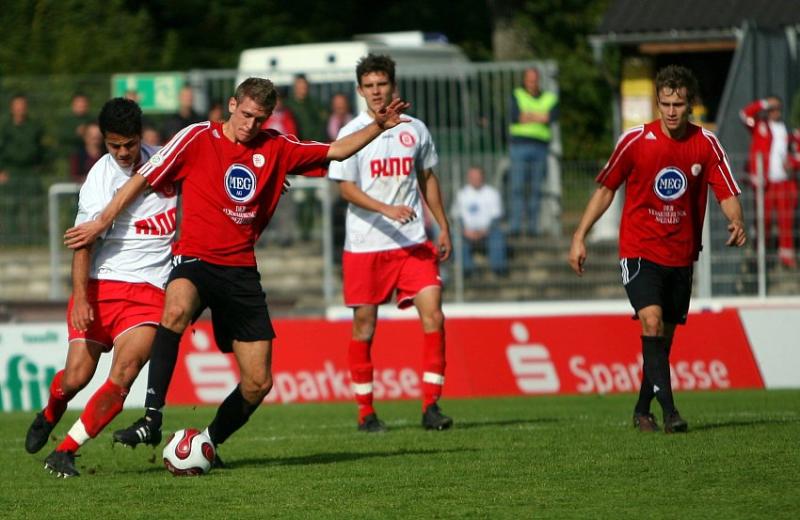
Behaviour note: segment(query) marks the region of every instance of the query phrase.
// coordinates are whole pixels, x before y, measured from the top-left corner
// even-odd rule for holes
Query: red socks
[[[438,332],[424,333],[422,391],[423,389],[423,413],[428,406],[437,402],[441,395],[444,383],[445,361],[445,343],[444,332]]]
[[[373,406],[373,365],[371,361],[370,352],[371,344],[368,342],[351,339],[348,351],[348,360],[350,371],[352,389],[357,403],[359,407],[359,423],[362,423],[364,418],[369,415],[375,413]]]
[[[87,404],[82,414],[69,431],[67,436],[58,447],[57,450],[75,452],[83,444],[91,438],[96,437],[103,428],[121,412],[125,398],[128,394],[129,390],[114,383],[109,379],[96,391]]]
[[[64,370],[60,370],[54,377],[51,383],[50,389],[50,393],[47,405],[43,411],[44,418],[51,424],[57,423],[63,415],[67,407],[68,402],[73,396],[66,395],[61,386]]]

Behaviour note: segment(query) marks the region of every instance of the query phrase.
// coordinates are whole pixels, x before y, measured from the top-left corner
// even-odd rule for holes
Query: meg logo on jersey
[[[688,184],[686,175],[678,168],[673,166],[668,166],[659,171],[655,178],[654,187],[655,194],[663,201],[672,201],[678,199],[686,192]]]
[[[250,201],[255,194],[256,188],[256,176],[250,169],[241,164],[232,164],[226,172],[224,178],[225,190],[230,199],[237,203],[246,203]]]

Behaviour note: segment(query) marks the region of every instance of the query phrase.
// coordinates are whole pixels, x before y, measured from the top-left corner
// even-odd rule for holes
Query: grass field
[[[265,518],[269,517],[320,518],[585,518],[643,517],[648,518],[797,518],[800,505],[800,391],[735,391],[711,393],[678,393],[677,400],[691,430],[684,435],[638,434],[630,424],[633,395],[518,398],[444,401],[442,409],[456,419],[454,430],[428,433],[420,428],[418,402],[380,403],[378,408],[391,430],[383,436],[355,432],[352,404],[265,406],[219,452],[229,466],[199,478],[173,478],[160,463],[160,450],[111,448],[110,431],[138,417],[139,410],[125,411],[107,430],[84,447],[77,464],[82,476],[64,481],[43,471],[42,460],[56,444],[52,443],[34,457],[24,452],[24,435],[33,413],[11,413],[2,415],[0,434],[5,440],[0,448],[0,509],[2,518]],[[167,410],[165,429],[205,426],[214,413],[214,408],[171,408]],[[61,439],[78,414],[70,411],[54,432]]]

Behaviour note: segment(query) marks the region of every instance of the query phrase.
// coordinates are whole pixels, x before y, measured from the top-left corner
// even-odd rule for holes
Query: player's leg
[[[686,324],[692,290],[693,272],[692,265],[691,266],[668,268],[669,273],[665,284],[669,289],[664,297],[663,318],[663,335],[665,343],[667,371],[669,376],[669,359],[676,326]],[[683,432],[687,431],[689,425],[681,416],[677,409],[673,405],[673,410],[669,414],[665,409],[664,420],[664,429],[666,433]],[[670,385],[671,393],[671,380],[667,379]]]
[[[371,358],[371,348],[377,321],[377,305],[362,305],[354,308],[352,334],[348,349],[348,362],[353,393],[358,406],[358,430],[370,433],[381,433],[386,431],[385,425],[378,419],[373,404],[373,388],[374,368]]]
[[[422,325],[424,335],[423,354],[423,373],[422,377],[423,385],[423,426],[427,429],[443,430],[452,426],[452,419],[443,415],[439,409],[438,402],[441,396],[445,378],[445,341],[444,318],[441,308],[441,288],[437,286],[429,286],[418,293],[414,300]]]
[[[122,410],[126,396],[144,364],[148,361],[155,332],[155,326],[144,325],[132,328],[118,337],[115,342],[114,356],[108,378],[89,400],[82,414],[69,431],[67,436],[57,448],[57,451],[64,451],[74,453],[88,440],[96,437]]]
[[[65,368],[57,372],[51,383],[48,402],[45,408],[37,414],[26,435],[26,451],[33,453],[40,451],[48,441],[50,434],[65,412],[68,402],[82,389],[88,384],[95,372],[101,354],[105,351],[107,347],[92,341],[88,342],[82,339],[75,339],[69,344]]]
[[[234,433],[246,424],[252,414],[258,407],[271,389],[273,383],[271,365],[272,340],[266,340],[249,342],[234,340],[232,347],[240,372],[240,382],[219,406],[215,417],[207,428],[207,433],[216,447],[222,444]]]
[[[163,418],[162,410],[164,406],[167,392],[177,362],[179,345],[183,332],[202,305],[197,286],[191,277],[199,266],[200,261],[188,264],[181,264],[173,268],[166,290],[163,313],[152,343],[145,401],[145,415],[127,428],[115,431],[113,435],[114,441],[133,447],[141,443],[157,446],[161,440],[161,429]],[[192,269],[183,269],[188,265]]]

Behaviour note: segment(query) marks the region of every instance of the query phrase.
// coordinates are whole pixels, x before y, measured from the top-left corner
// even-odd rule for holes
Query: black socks
[[[161,424],[161,410],[165,403],[166,394],[177,362],[179,344],[182,334],[174,332],[159,324],[156,331],[151,353],[146,397],[145,399],[146,417],[152,421],[156,422],[159,429]]]
[[[635,411],[639,413],[648,413],[650,400],[654,394],[666,416],[674,412],[675,408],[671,386],[669,360],[669,351],[671,346],[664,336],[642,336],[643,368],[643,381]]]
[[[212,441],[216,445],[221,444],[248,421],[253,412],[257,409],[261,402],[253,404],[246,401],[243,396],[238,385],[229,395],[219,407],[216,416],[208,427],[209,434]]]

